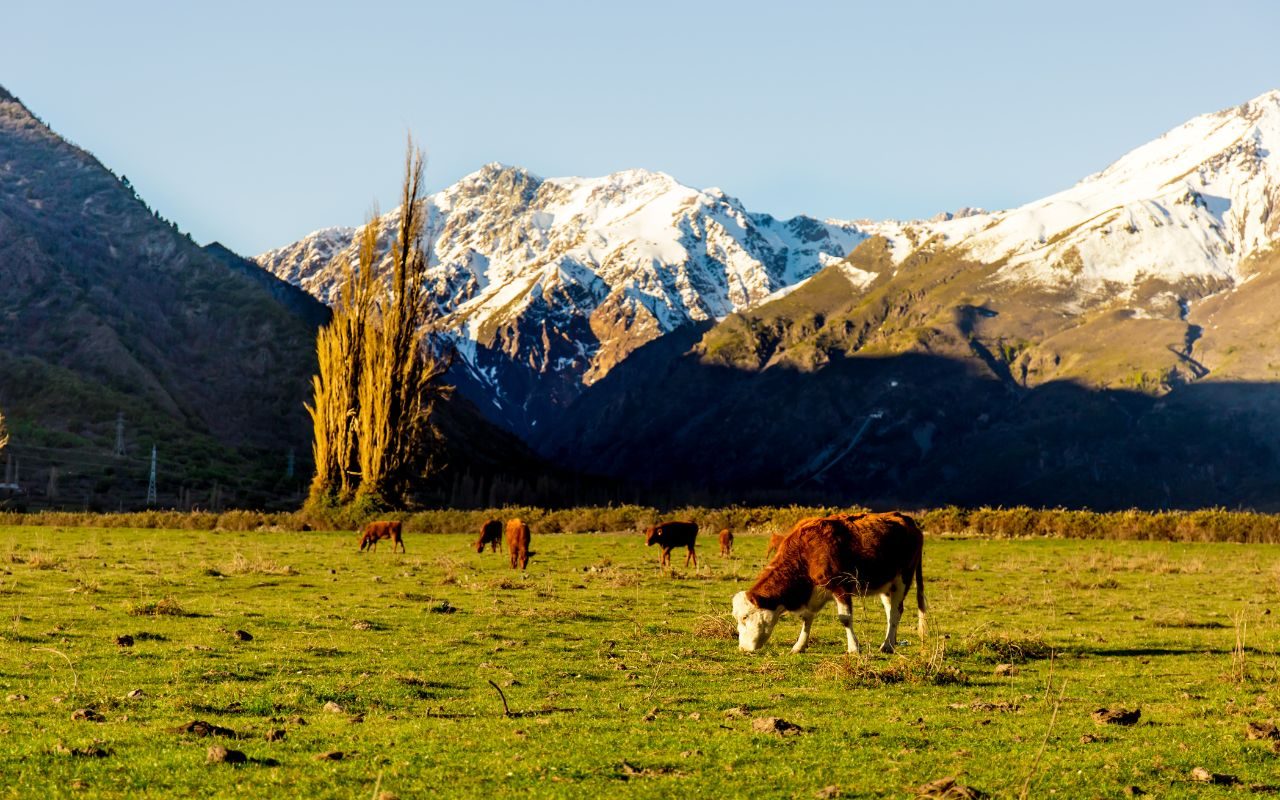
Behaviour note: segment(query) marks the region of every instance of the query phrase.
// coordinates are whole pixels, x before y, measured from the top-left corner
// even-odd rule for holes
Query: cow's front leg
[[[880,596],[885,609],[887,626],[885,641],[880,647],[880,651],[886,653],[893,653],[896,647],[898,626],[903,612],[903,601],[906,592],[905,585],[896,579],[885,593]]]
[[[809,639],[812,620],[812,615],[806,615],[802,617],[802,628],[799,636],[791,651],[794,655],[802,652],[806,649]]]
[[[855,654],[860,653],[860,647],[854,631],[853,624],[852,604],[849,597],[835,598],[838,620],[845,629],[847,642],[847,652]]]

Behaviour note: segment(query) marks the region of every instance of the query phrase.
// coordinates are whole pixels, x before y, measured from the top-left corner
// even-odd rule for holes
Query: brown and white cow
[[[531,538],[529,526],[517,518],[507,521],[505,531],[506,541],[509,553],[511,567],[526,570],[529,559],[529,546]]]
[[[728,527],[721,530],[718,536],[720,548],[720,555],[727,557],[732,555],[734,539],[733,533]]]
[[[494,519],[489,519],[483,524],[480,537],[475,544],[475,549],[477,553],[482,553],[486,545],[490,546],[492,552],[497,552],[503,540],[504,530],[503,524],[500,520]]]
[[[852,625],[852,598],[879,594],[886,612],[887,628],[881,652],[893,653],[905,599],[913,579],[917,582],[918,631],[924,639],[926,607],[922,566],[923,534],[912,518],[899,512],[880,514],[846,515],[801,520],[786,536],[773,560],[766,566],[750,589],[735,594],[732,603],[741,649],[750,653],[759,649],[769,640],[776,622],[785,610],[801,618],[802,630],[791,652],[800,653],[807,647],[812,619],[830,599],[835,598],[838,618],[846,632],[848,652],[857,653],[860,649]]]
[[[393,552],[395,552],[396,546],[400,547],[401,552],[404,552],[404,544],[402,538],[402,523],[398,521],[375,521],[367,524],[363,532],[360,547],[361,552],[367,548],[372,552],[380,540],[389,539],[393,541]]]
[[[660,566],[670,566],[670,553],[673,548],[687,547],[686,568],[691,561],[696,570],[697,562],[695,547],[698,528],[697,523],[686,521],[674,521],[655,524],[646,530],[646,546],[657,544],[661,547]]]

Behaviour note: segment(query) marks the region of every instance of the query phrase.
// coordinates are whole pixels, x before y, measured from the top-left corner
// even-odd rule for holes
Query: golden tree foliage
[[[332,321],[320,331],[316,341],[320,373],[313,378],[314,401],[307,406],[313,422],[313,446],[316,468],[309,497],[312,504],[329,500],[344,503],[357,499],[377,505],[399,500],[407,481],[428,453],[429,417],[434,399],[448,390],[438,383],[449,363],[436,357],[425,344],[426,301],[424,283],[427,258],[423,244],[426,208],[422,193],[423,155],[410,144],[406,156],[401,212],[391,259],[389,282],[381,287],[375,271],[379,257],[377,212],[373,213],[361,234],[356,266],[344,260],[338,300]]]
[[[400,493],[423,454],[432,404],[440,388],[437,384],[448,364],[426,348],[423,330],[427,314],[424,286],[427,258],[423,243],[427,209],[422,193],[423,154],[410,143],[406,153],[400,213],[392,254],[390,282],[381,302],[377,304],[378,322],[367,329],[359,381],[357,435],[361,481],[357,496],[384,503]]]

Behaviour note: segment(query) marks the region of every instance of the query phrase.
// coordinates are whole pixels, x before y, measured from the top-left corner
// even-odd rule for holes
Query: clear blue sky
[[[661,170],[694,187],[719,186],[757,211],[852,218],[919,217],[965,205],[1004,208],[1059,190],[1196,114],[1231,106],[1280,85],[1280,4],[1269,2],[800,2],[482,2],[64,2],[8,2],[1,15],[0,82],[64,135],[131,179],[147,201],[202,242],[219,240],[249,256],[330,225],[358,224],[373,200],[392,206],[408,129],[429,149],[428,186],[437,190],[490,160],[521,165],[543,176],[596,175],[633,167]]]

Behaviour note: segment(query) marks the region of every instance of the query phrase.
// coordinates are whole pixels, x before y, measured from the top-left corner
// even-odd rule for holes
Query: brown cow
[[[393,553],[397,544],[404,553],[404,544],[402,538],[402,523],[398,521],[375,521],[367,524],[364,530],[359,550],[364,551],[367,547],[371,552],[375,549],[378,542],[383,539],[389,539],[393,541]]]
[[[922,567],[923,534],[913,519],[899,512],[880,514],[843,515],[803,520],[787,535],[773,561],[766,566],[751,589],[735,594],[732,604],[738,627],[740,648],[751,653],[766,644],[782,611],[793,612],[802,619],[802,631],[791,652],[800,653],[807,646],[812,618],[832,597],[836,601],[838,618],[846,630],[848,651],[856,654],[860,648],[853,630],[851,597],[879,595],[885,607],[888,628],[880,651],[893,653],[897,642],[897,628],[903,612],[903,602],[913,579],[917,582],[918,630],[924,639],[926,607]]]
[[[767,563],[771,559],[772,555],[779,549],[782,542],[786,537],[787,533],[775,532],[770,535],[767,545],[765,554]]]
[[[486,545],[491,546],[491,552],[497,552],[503,540],[503,524],[500,520],[494,519],[489,519],[483,524],[480,536],[475,545],[476,553],[482,553]]]
[[[660,566],[670,567],[670,553],[672,549],[683,546],[687,547],[686,568],[690,563],[690,559],[696,570],[697,562],[695,547],[698,526],[695,522],[681,521],[675,521],[656,524],[646,530],[646,541],[647,547],[657,543],[662,551],[660,559]]]
[[[529,559],[530,527],[519,519],[512,519],[507,522],[505,531],[506,541],[510,556],[510,563],[512,568],[526,569]]]
[[[725,528],[719,534],[720,556],[731,556],[733,547],[734,537],[731,529]]]

